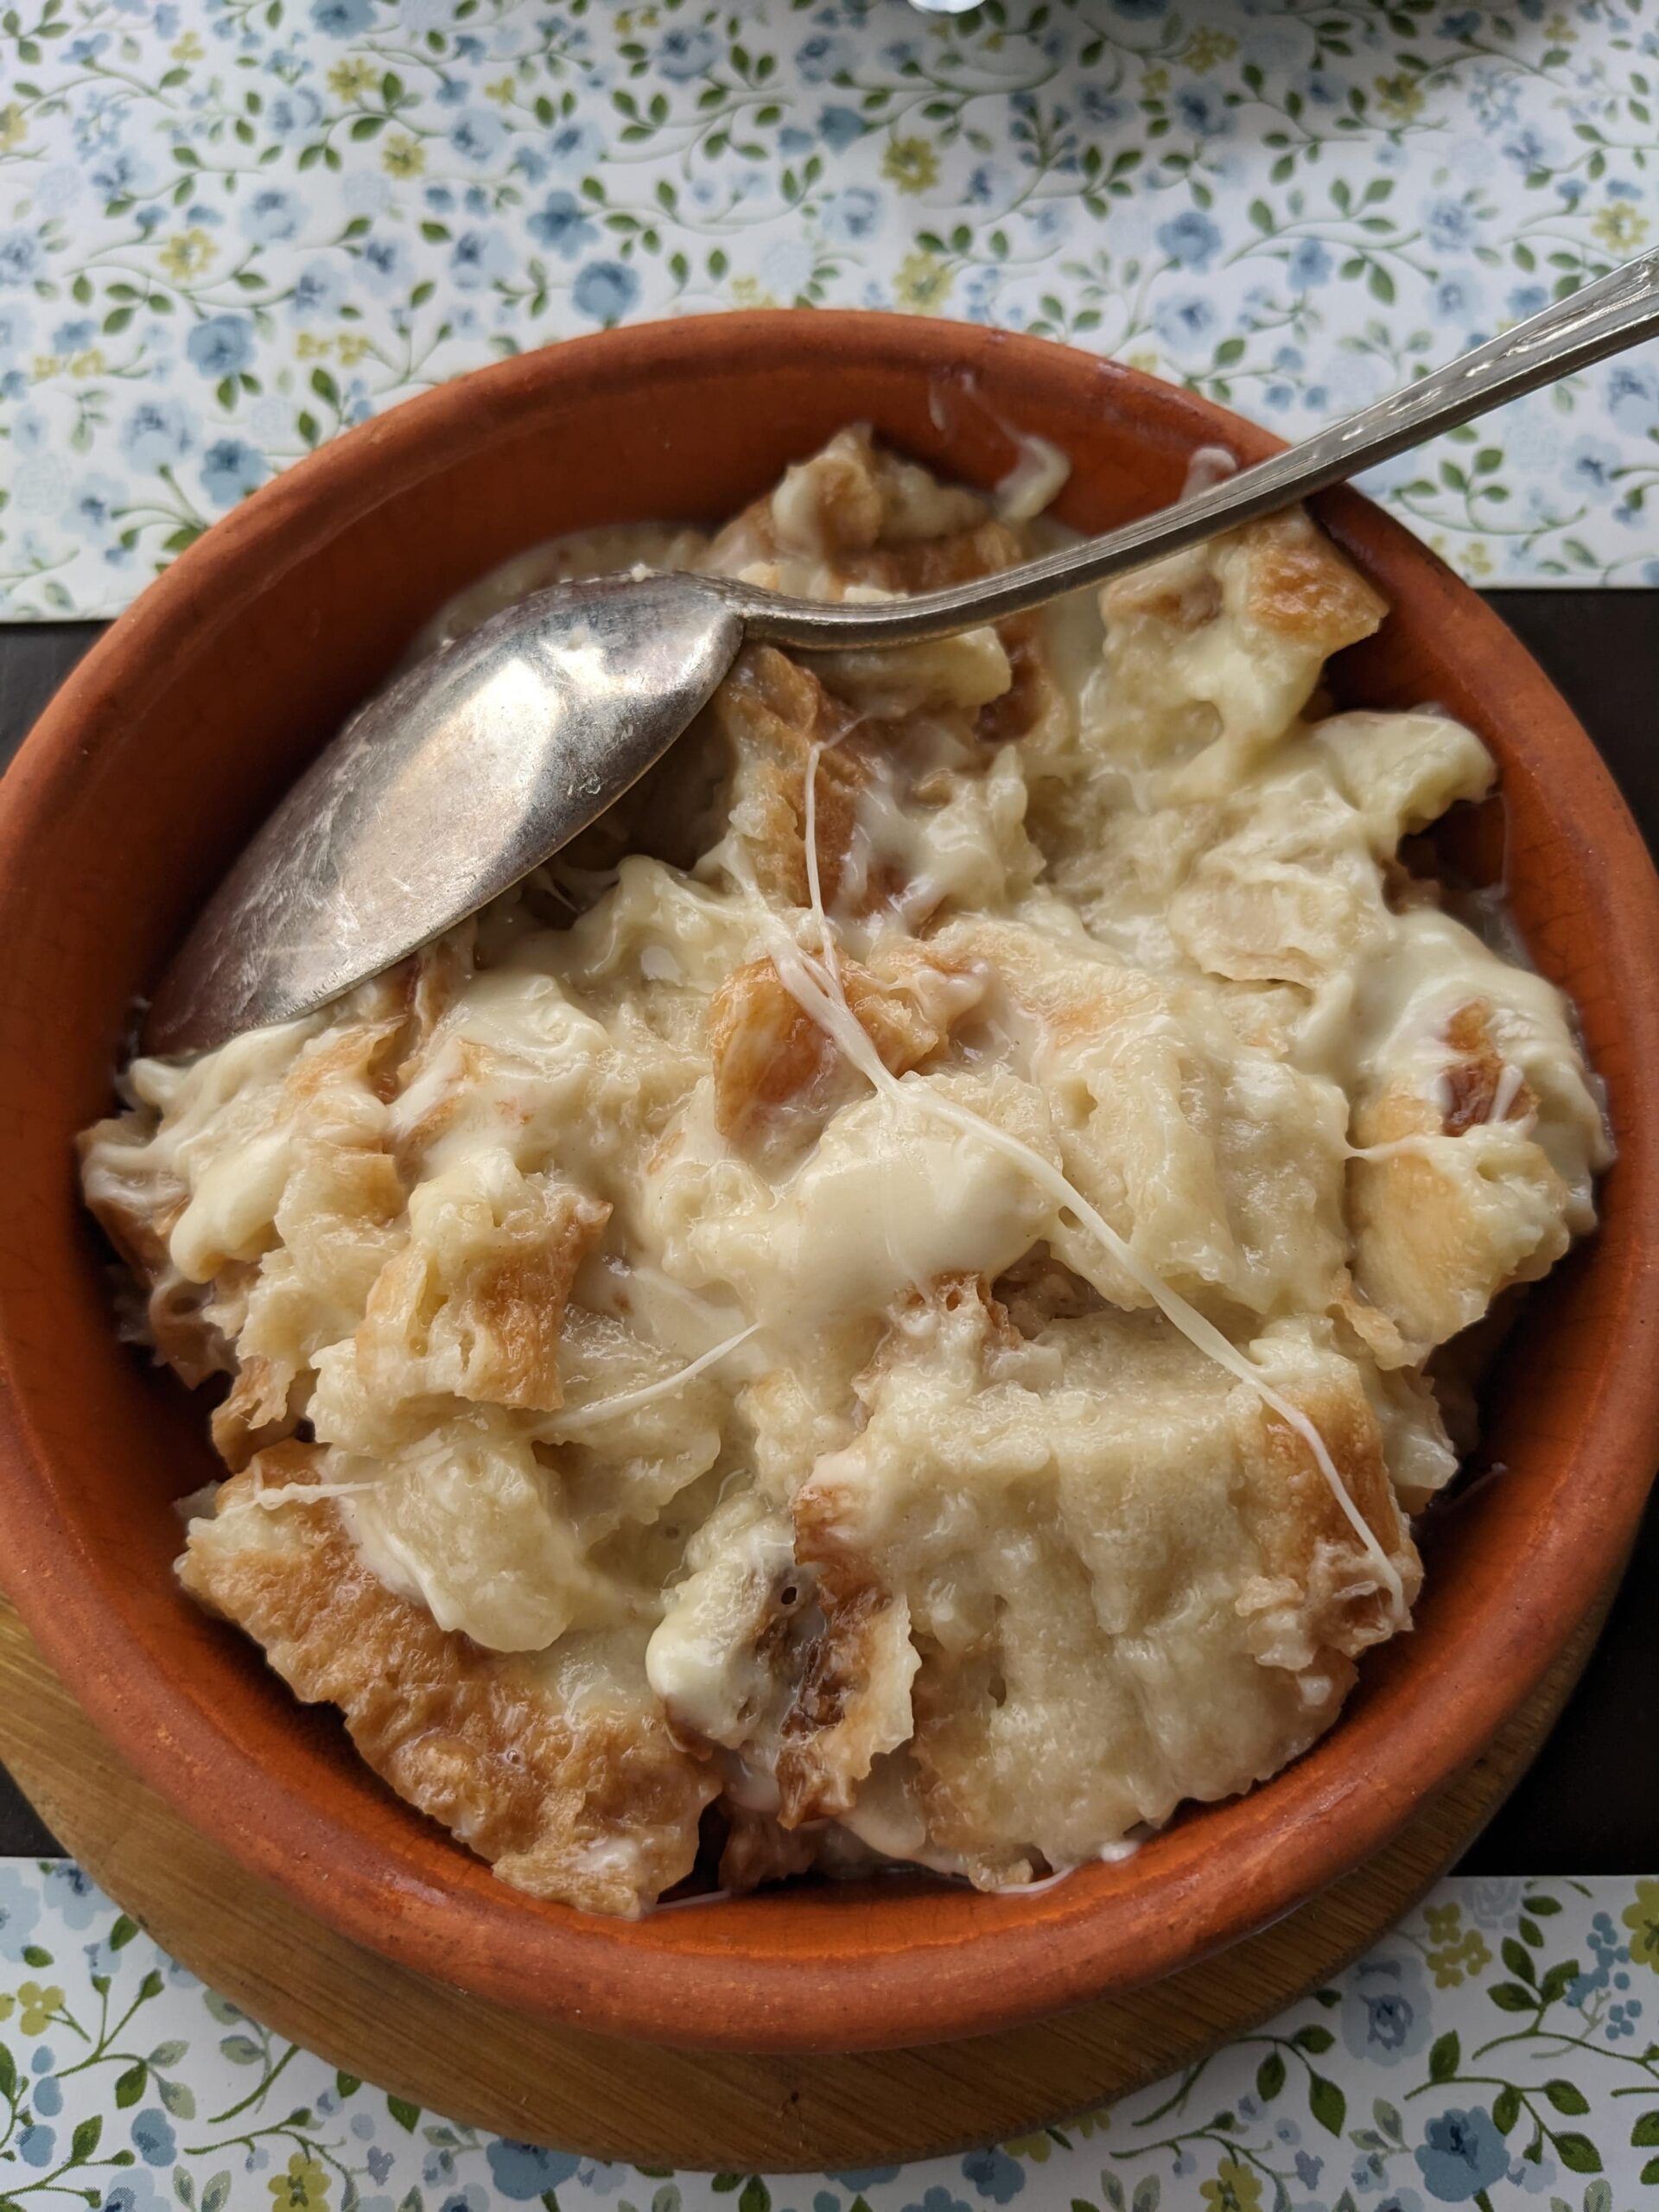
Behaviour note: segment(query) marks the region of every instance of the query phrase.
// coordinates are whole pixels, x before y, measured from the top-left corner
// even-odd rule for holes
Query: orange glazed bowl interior
[[[440,601],[506,557],[554,534],[611,520],[725,518],[846,423],[861,419],[932,467],[986,486],[1015,461],[1011,431],[1040,433],[1073,462],[1058,514],[1077,529],[1100,531],[1176,499],[1194,448],[1223,442],[1247,461],[1277,449],[1269,435],[1145,376],[1050,343],[918,319],[806,311],[694,318],[572,341],[472,374],[352,431],[247,499],[156,581],[73,673],[0,785],[0,1090],[7,1147],[0,1205],[0,1578],[66,1682],[142,1775],[242,1863],[346,1935],[445,1983],[578,2026],[674,2043],[783,2052],[919,2044],[996,2028],[1168,1973],[1281,1914],[1376,1850],[1522,1701],[1623,1559],[1659,1451],[1659,888],[1637,830],[1574,716],[1494,613],[1402,528],[1347,491],[1318,503],[1323,523],[1390,602],[1389,620],[1332,671],[1342,703],[1404,709],[1432,700],[1478,730],[1502,763],[1510,895],[1535,962],[1573,998],[1609,1097],[1619,1157],[1601,1187],[1602,1228],[1533,1295],[1489,1391],[1481,1464],[1501,1470],[1425,1524],[1427,1577],[1413,1633],[1372,1654],[1334,1731],[1275,1779],[1240,1799],[1187,1813],[1122,1865],[1090,1866],[1033,1896],[987,1896],[916,1878],[785,1888],[627,1924],[522,1896],[383,1786],[355,1755],[333,1710],[301,1707],[249,1641],[198,1611],[175,1586],[176,1500],[216,1472],[204,1405],[117,1341],[105,1250],[77,1199],[72,1137],[105,1110],[133,1014],[204,897],[288,783],[391,666]]]

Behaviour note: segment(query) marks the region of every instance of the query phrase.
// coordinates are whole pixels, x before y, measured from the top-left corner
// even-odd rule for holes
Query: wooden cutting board
[[[258,2019],[340,2068],[435,2112],[482,2129],[611,2160],[743,2172],[855,2169],[1015,2136],[1127,2094],[1246,2031],[1359,1956],[1412,1906],[1478,1833],[1534,1757],[1582,1670],[1611,1600],[1609,1592],[1529,1701],[1487,1750],[1375,1859],[1298,1910],[1229,1951],[1156,1984],[1025,2028],[929,2048],[827,2058],[689,2053],[620,2042],[533,2021],[423,1979],[337,1936],[241,1870],[137,1778],[54,1677],[12,1611],[0,1599],[0,1756],[65,1846],[168,1953]]]

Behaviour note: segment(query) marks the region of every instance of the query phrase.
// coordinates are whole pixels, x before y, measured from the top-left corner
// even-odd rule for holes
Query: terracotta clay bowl
[[[1536,963],[1576,999],[1618,1136],[1599,1233],[1534,1296],[1491,1389],[1483,1458],[1501,1471],[1430,1523],[1428,1578],[1414,1632],[1373,1656],[1338,1726],[1289,1770],[1243,1799],[1188,1814],[1123,1866],[1092,1867],[1028,1899],[901,1879],[846,1888],[804,1886],[620,1924],[525,1899],[389,1793],[356,1758],[333,1713],[301,1708],[249,1644],[188,1604],[173,1582],[176,1499],[213,1472],[204,1407],[116,1342],[104,1251],[76,1204],[71,1136],[105,1109],[133,1005],[246,835],[442,599],[505,557],[553,533],[612,519],[724,518],[848,420],[864,418],[926,462],[976,483],[994,483],[1016,458],[1006,426],[1041,433],[1073,459],[1061,518],[1097,531],[1174,499],[1193,448],[1222,441],[1248,461],[1275,449],[1268,434],[1147,377],[1052,344],[917,319],[777,312],[681,321],[569,342],[480,372],[355,429],[246,500],[156,582],[72,676],[0,786],[0,1106],[7,1142],[0,1192],[0,1573],[25,1619],[73,1691],[141,1773],[245,1865],[347,1935],[442,1981],[570,2024],[673,2043],[784,2051],[916,2044],[989,2030],[1160,1975],[1268,1922],[1376,1851],[1523,1700],[1623,1557],[1659,1453],[1659,887],[1637,830],[1579,722],[1498,619],[1401,527],[1348,492],[1320,502],[1322,520],[1392,604],[1384,630],[1335,671],[1344,702],[1402,708],[1433,699],[1479,730],[1503,762],[1510,893]]]

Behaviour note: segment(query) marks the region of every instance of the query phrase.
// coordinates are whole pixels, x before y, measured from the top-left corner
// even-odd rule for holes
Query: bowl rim
[[[1573,1543],[1540,1541],[1513,1602],[1459,1637],[1460,1708],[1452,1726],[1426,1680],[1357,1714],[1345,1714],[1313,1750],[1247,1796],[1202,1811],[1216,1840],[1230,1839],[1228,1881],[1179,1846],[1118,1868],[1090,1867],[1034,1898],[928,1891],[893,1940],[881,1907],[763,1894],[709,1910],[613,1923],[526,1899],[492,1880],[494,1899],[389,1867],[345,1818],[266,1774],[129,1624],[100,1611],[54,1497],[50,1448],[29,1427],[11,1381],[10,1315],[0,1317],[0,1557],[17,1610],[67,1685],[145,1779],[249,1868],[342,1932],[431,1978],[578,2027],[683,2044],[782,2053],[918,2044],[989,2031],[1156,1977],[1262,1926],[1368,1856],[1482,1746],[1527,1694],[1623,1558],[1659,1453],[1659,1362],[1608,1351],[1618,1382],[1590,1408],[1584,1511]],[[696,368],[873,356],[919,377],[990,361],[1028,366],[1033,388],[1093,372],[1110,394],[1256,460],[1282,442],[1240,416],[1129,368],[1027,335],[856,311],[806,309],[691,316],[594,334],[470,372],[347,431],[259,489],[184,552],[109,628],[48,705],[0,785],[0,929],[34,837],[79,773],[85,731],[139,665],[150,666],[240,613],[272,573],[306,558],[353,518],[445,467],[449,444],[515,435],[550,394],[627,368],[638,382]],[[1314,503],[1325,527],[1366,569],[1402,566],[1431,603],[1502,661],[1522,709],[1552,728],[1573,768],[1559,795],[1562,817],[1620,893],[1609,971],[1637,981],[1659,973],[1659,885],[1640,834],[1577,719],[1495,613],[1401,525],[1348,489]],[[1620,1160],[1625,1320],[1635,1325],[1659,1282],[1659,1114],[1649,1109]],[[1659,993],[1625,992],[1620,1018],[1636,1065],[1659,1070]],[[785,1945],[767,1941],[782,1909],[796,1931]],[[1270,1801],[1277,1821],[1237,1815]],[[1386,1742],[1389,1761],[1356,1756]],[[1333,1742],[1355,1755],[1320,1758]]]

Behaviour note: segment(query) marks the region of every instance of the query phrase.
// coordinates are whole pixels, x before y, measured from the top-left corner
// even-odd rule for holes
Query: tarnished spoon
[[[157,990],[143,1027],[145,1049],[170,1056],[212,1047],[245,1030],[313,1010],[411,952],[506,889],[588,826],[661,757],[711,696],[747,638],[804,650],[880,647],[950,634],[1030,608],[1294,503],[1525,392],[1659,333],[1659,252],[1634,260],[1414,384],[1279,455],[1130,525],[965,585],[887,604],[803,602],[724,579],[673,573],[565,583],[534,594],[413,667],[361,710],[291,790],[213,894]]]

